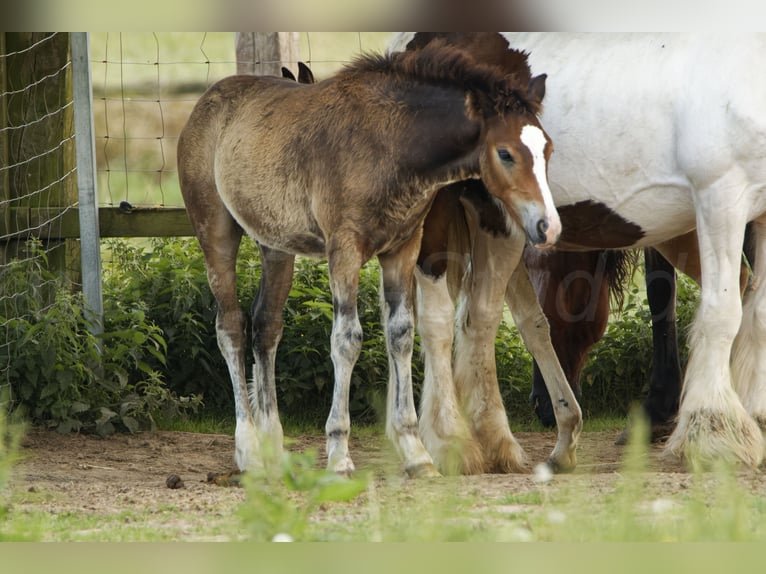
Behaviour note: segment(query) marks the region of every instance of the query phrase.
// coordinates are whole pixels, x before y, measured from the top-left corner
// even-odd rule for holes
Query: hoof
[[[414,479],[433,478],[437,478],[442,476],[433,464],[429,463],[423,463],[406,468],[405,471],[408,477]]]
[[[569,460],[564,460],[564,461],[555,459],[552,457],[549,458],[546,463],[550,470],[555,474],[566,474],[570,473],[574,471],[576,467],[576,459],[574,456],[569,458]]]
[[[332,471],[338,475],[345,477],[350,478],[355,470],[355,467],[350,457],[346,457],[334,464],[328,463],[328,470]]]
[[[518,443],[512,435],[503,436],[498,440],[486,444],[484,449],[485,465],[485,472],[500,474],[523,473],[528,471],[527,457],[523,449]]]
[[[666,449],[672,454],[678,456],[682,455],[695,466],[708,467],[720,461],[731,464],[742,464],[747,467],[756,468],[762,462],[764,454],[764,439],[756,422],[743,412],[725,412],[701,409],[690,413],[682,413],[675,429],[668,439]]]
[[[238,469],[224,473],[219,473],[209,472],[206,479],[205,483],[225,487],[237,487],[241,486],[242,477],[244,473]]]
[[[484,457],[480,445],[474,440],[468,440],[457,438],[445,439],[442,443],[443,446],[436,451],[433,457],[436,467],[442,474],[450,476],[459,475],[474,475],[483,473],[485,465]]]

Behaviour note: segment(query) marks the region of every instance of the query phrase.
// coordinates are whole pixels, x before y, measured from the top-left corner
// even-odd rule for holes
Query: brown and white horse
[[[755,35],[719,36],[664,34],[507,34],[511,47],[529,52],[531,65],[551,74],[543,119],[558,151],[548,166],[551,188],[564,226],[559,248],[568,250],[621,249],[653,247],[674,264],[688,254],[685,238],[698,237],[701,299],[693,330],[676,427],[666,443],[669,451],[703,461],[728,459],[755,466],[764,458],[764,442],[760,427],[766,426],[766,286],[761,279],[766,241],[766,77],[751,73],[765,65],[766,37]],[[493,386],[473,377],[463,380],[455,375],[454,386],[468,417],[501,418],[494,401],[489,409],[476,409],[474,405],[487,405]],[[740,301],[740,262],[746,223],[753,222],[755,263],[753,288]],[[426,47],[434,34],[407,35],[395,39],[398,49]],[[477,54],[487,55],[484,40],[472,34],[466,43],[449,33],[448,41],[474,47]],[[456,372],[473,361],[456,347],[454,365]],[[463,432],[458,424],[438,438],[447,441]],[[437,404],[447,383],[441,381],[432,401]],[[428,309],[440,309],[445,301],[432,298],[436,303],[423,303]],[[507,281],[507,301],[513,310],[513,291]],[[426,360],[442,365],[449,357],[432,357]],[[498,34],[490,34],[487,43],[498,46]],[[424,409],[426,420],[435,418]]]
[[[350,425],[348,402],[351,371],[361,350],[362,334],[356,307],[359,267],[375,256],[381,264],[383,311],[390,370],[386,428],[410,475],[433,475],[436,471],[418,433],[411,378],[413,335],[413,274],[421,242],[422,224],[438,190],[454,181],[481,177],[493,199],[513,218],[525,239],[544,248],[552,245],[562,231],[545,176],[552,144],[537,119],[545,89],[545,76],[532,77],[523,54],[517,54],[518,74],[482,64],[465,51],[438,42],[416,52],[364,56],[327,80],[308,85],[273,77],[233,76],[216,83],[200,98],[178,140],[178,172],[185,205],[205,258],[210,286],[218,303],[217,338],[232,379],[236,409],[235,460],[241,470],[262,463],[263,457],[282,450],[283,434],[276,403],[274,359],[282,328],[281,312],[290,288],[295,255],[328,258],[334,311],[331,352],[335,373],[332,407],[326,424],[328,468],[344,475],[355,470],[348,448]],[[247,382],[245,364],[246,318],[237,299],[235,265],[240,239],[245,232],[257,241],[262,255],[262,278],[252,311],[254,365],[251,384]]]

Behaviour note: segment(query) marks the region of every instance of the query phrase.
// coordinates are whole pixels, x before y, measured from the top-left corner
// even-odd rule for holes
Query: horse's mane
[[[403,79],[442,85],[456,86],[469,91],[480,92],[490,97],[496,108],[512,108],[518,112],[527,111],[534,114],[540,113],[539,106],[526,95],[531,75],[526,54],[515,50],[503,50],[507,54],[492,60],[478,59],[465,49],[448,43],[445,39],[435,38],[421,48],[384,54],[372,53],[363,54],[343,69],[342,73],[350,74],[367,72],[397,76]]]

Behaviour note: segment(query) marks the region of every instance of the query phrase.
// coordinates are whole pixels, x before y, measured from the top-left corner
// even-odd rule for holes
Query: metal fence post
[[[71,51],[77,174],[79,205],[79,218],[83,290],[86,309],[92,332],[97,335],[103,333],[103,307],[100,244],[100,236],[96,187],[96,169],[89,40],[89,33],[71,33]]]

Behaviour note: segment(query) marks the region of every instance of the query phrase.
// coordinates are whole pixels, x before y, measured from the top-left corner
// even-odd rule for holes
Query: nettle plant
[[[217,347],[215,328],[216,306],[208,285],[203,259],[196,238],[153,239],[146,249],[122,240],[111,240],[105,244],[111,255],[105,276],[105,297],[120,301],[121,305],[143,310],[147,320],[160,328],[167,347],[165,363],[154,361],[151,366],[162,374],[171,390],[181,396],[202,395],[207,410],[227,415],[232,411],[233,397],[225,363]],[[284,328],[276,362],[280,411],[296,421],[323,425],[331,400],[333,375],[329,344],[332,321],[332,303],[326,262],[297,257],[292,288],[283,314]],[[388,364],[380,322],[378,266],[374,261],[361,269],[358,308],[364,331],[363,349],[354,371],[350,401],[354,419],[369,422],[376,420],[384,403]],[[258,249],[252,241],[245,237],[240,248],[237,267],[238,292],[243,309],[250,309],[259,284],[261,269]],[[420,372],[416,363],[415,376]]]
[[[133,431],[196,412],[228,416],[234,401],[226,367],[217,346],[215,331],[215,303],[209,288],[201,252],[195,238],[172,238],[139,243],[125,240],[104,241],[104,336],[96,338],[88,331],[81,295],[70,290],[48,271],[44,254],[34,242],[28,246],[34,256],[2,270],[0,324],[5,325],[8,344],[0,347],[0,360],[11,389],[12,404],[20,406],[34,423],[67,430],[90,430],[105,434],[118,430]],[[284,332],[277,356],[278,399],[282,416],[294,422],[321,426],[327,416],[332,394],[332,366],[329,347],[332,324],[332,304],[326,262],[297,258],[292,289],[283,313]],[[613,317],[604,339],[595,346],[583,374],[583,407],[587,415],[627,413],[631,404],[643,397],[651,360],[650,315],[641,291],[629,291],[623,309]],[[363,350],[354,370],[350,400],[351,415],[357,423],[373,423],[383,421],[388,367],[380,315],[378,265],[373,260],[361,270],[358,305],[364,336]],[[534,416],[528,404],[532,373],[531,358],[514,326],[503,322],[496,338],[496,359],[501,393],[512,421],[523,424],[533,422]],[[250,240],[243,241],[238,261],[238,287],[243,308],[249,309],[256,293],[261,271],[257,247]],[[678,286],[679,339],[684,362],[686,329],[696,309],[698,289],[691,281],[680,275]],[[422,374],[419,341],[416,336],[413,375],[418,401]]]
[[[164,363],[167,346],[160,329],[148,319],[143,309],[124,305],[107,295],[103,336],[97,337],[89,329],[81,294],[70,290],[61,279],[48,270],[45,254],[36,242],[30,242],[28,249],[31,256],[6,267],[3,273],[4,306],[0,310],[0,322],[6,326],[7,344],[0,348],[0,364],[4,365],[6,378],[10,384],[10,402],[34,423],[52,427],[62,432],[82,430],[108,434],[117,430],[135,431],[154,427],[158,420],[177,416],[200,406],[198,397],[179,398],[166,387],[160,372],[150,365]]]

